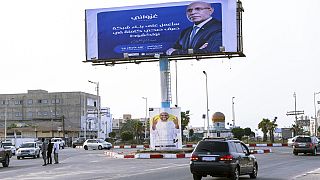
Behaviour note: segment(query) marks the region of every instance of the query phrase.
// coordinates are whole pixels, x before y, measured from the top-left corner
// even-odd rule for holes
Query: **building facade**
[[[75,137],[83,136],[86,123],[82,123],[84,118],[87,122],[89,111],[99,112],[97,110],[98,105],[97,102],[101,102],[96,95],[80,92],[49,92],[45,90],[28,90],[28,93],[12,94],[0,94],[0,138],[4,137],[5,128],[7,131],[7,137],[32,137],[36,138],[45,137],[62,137],[67,139],[71,139]],[[106,111],[101,111],[102,116],[109,117],[109,120],[99,121],[106,126],[100,126],[106,129],[104,132],[103,128],[99,131],[109,134],[106,130],[111,129],[112,125],[110,123],[109,128],[107,122],[112,123],[110,117],[111,118],[110,110],[108,107]],[[98,130],[97,119],[91,124],[92,126],[91,130],[86,136],[97,136]]]

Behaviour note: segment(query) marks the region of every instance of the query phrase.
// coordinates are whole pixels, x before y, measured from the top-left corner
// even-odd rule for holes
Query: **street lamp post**
[[[233,123],[233,128],[235,128],[235,117],[234,104],[234,98],[236,97],[232,97],[232,113],[233,121],[232,119]]]
[[[317,121],[317,115],[316,100],[316,95],[319,94],[320,94],[320,92],[314,92],[314,102],[315,116],[315,136],[317,136],[318,132],[317,134],[318,122],[317,123],[318,119]]]
[[[101,114],[100,112],[101,110],[99,96],[99,82],[94,82],[89,80],[87,81],[96,85],[97,97],[97,112],[98,128],[98,138],[102,138],[99,136],[101,136],[100,131],[101,133]]]
[[[210,132],[209,127],[209,115],[208,100],[208,86],[207,79],[207,75],[206,71],[203,71],[204,76],[205,74],[206,80],[206,103],[207,109],[206,107],[207,111],[206,109],[207,113],[207,136],[209,137]]]
[[[145,102],[146,106],[145,107],[145,137],[144,137],[146,141],[147,135],[147,111],[148,113],[147,104],[147,97],[143,97],[141,98],[145,99],[146,104]]]

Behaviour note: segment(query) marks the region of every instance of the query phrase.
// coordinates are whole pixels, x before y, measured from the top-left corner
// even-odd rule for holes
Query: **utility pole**
[[[290,115],[294,115],[295,117],[295,124],[297,128],[298,126],[298,120],[297,115],[301,115],[304,114],[304,111],[297,111],[296,102],[296,94],[295,91],[293,95],[294,99],[294,104],[295,108],[294,106],[295,110],[293,111],[288,111],[286,115],[289,116]],[[298,133],[297,131],[296,133]]]
[[[236,97],[232,97],[232,113],[233,121],[232,119],[233,123],[233,128],[235,128],[235,117],[234,104],[234,98]]]

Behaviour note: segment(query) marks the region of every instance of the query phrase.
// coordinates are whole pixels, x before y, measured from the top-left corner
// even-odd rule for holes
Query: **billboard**
[[[182,148],[181,127],[181,112],[180,108],[152,108],[152,111],[149,111],[150,123],[150,148],[152,149],[161,150],[180,149]]]
[[[94,9],[88,9],[85,11],[86,21],[86,61],[94,61],[98,60],[109,61],[119,61],[132,58],[143,59],[165,57],[185,57],[191,54],[208,55],[221,54],[221,51],[228,52],[237,52],[238,48],[236,11],[237,5],[236,0],[209,0],[211,1],[195,2],[190,1],[186,2],[170,3],[125,7]]]

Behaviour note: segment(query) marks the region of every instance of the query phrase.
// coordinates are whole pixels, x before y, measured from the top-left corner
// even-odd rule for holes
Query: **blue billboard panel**
[[[86,10],[87,50],[87,61],[98,60],[120,60],[126,58],[143,58],[154,57],[155,55],[168,57],[173,56],[183,56],[191,53],[203,55],[217,53],[222,45],[228,52],[236,52],[237,47],[236,28],[236,0],[216,0],[206,2],[191,2],[169,3],[164,4],[140,6],[105,9],[98,9]]]

